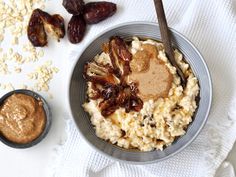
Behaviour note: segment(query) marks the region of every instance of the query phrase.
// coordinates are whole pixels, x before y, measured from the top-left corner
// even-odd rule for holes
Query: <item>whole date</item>
[[[116,4],[109,2],[101,1],[103,2],[91,2],[86,4],[84,8],[84,13],[83,11],[84,19],[85,19],[86,23],[91,24],[95,24],[111,16],[115,13],[117,9]]]
[[[68,37],[70,42],[74,44],[79,43],[83,39],[85,32],[86,28],[86,24],[95,24],[111,16],[115,13],[117,9],[116,4],[109,2],[104,1],[98,2],[91,2],[86,4],[85,5],[83,0],[63,0],[63,5],[68,12],[72,14],[74,14],[69,22],[68,27]]]
[[[70,42],[74,44],[78,43],[83,39],[85,32],[86,28],[86,24],[84,19],[82,15],[73,15],[71,19],[68,24],[68,37]]]
[[[82,13],[84,8],[84,1],[82,0],[63,0],[63,5],[64,7],[70,14],[77,15]]]

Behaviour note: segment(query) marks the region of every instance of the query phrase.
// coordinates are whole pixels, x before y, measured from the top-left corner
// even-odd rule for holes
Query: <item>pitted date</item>
[[[82,15],[73,15],[71,19],[68,24],[68,37],[70,42],[74,44],[78,43],[83,39],[85,32],[86,28],[86,24],[84,19]]]
[[[46,12],[42,11],[43,10],[38,9],[40,17],[43,22],[44,26],[44,29],[59,41],[59,39],[64,37],[65,35],[65,31],[64,20],[59,14],[51,15]]]
[[[122,80],[120,81],[123,81],[125,76],[127,76],[128,75],[130,71],[130,67],[129,62],[130,62],[132,58],[132,54],[130,53],[126,44],[124,40],[118,36],[114,36],[110,38],[109,45],[109,55],[111,59],[111,62],[113,67],[116,72],[116,76]]]
[[[38,47],[42,47],[46,45],[47,45],[47,37],[46,33],[44,29],[43,22],[40,18],[39,12],[36,8],[36,10],[34,10],[32,14],[28,25],[27,32],[28,38],[33,45],[33,46]]]
[[[42,47],[46,45],[47,43],[47,33],[49,33],[57,38],[58,42],[59,40],[59,39],[64,37],[65,33],[64,20],[60,15],[56,14],[51,16],[50,14],[39,9],[35,9],[32,14],[28,25],[27,32],[28,38],[34,47]]]
[[[53,19],[52,23],[54,27],[56,35],[60,38],[63,38],[65,35],[65,28],[64,21],[63,17],[62,17],[58,14],[56,14],[52,16],[52,21]]]
[[[84,1],[82,0],[63,0],[63,5],[66,10],[71,14],[76,15],[81,14],[83,11],[84,5]]]
[[[83,11],[84,18],[86,22],[86,23],[91,24],[95,24],[111,16],[115,13],[117,9],[116,4],[109,2],[104,1],[100,2],[93,2],[87,3],[84,7],[84,13]]]

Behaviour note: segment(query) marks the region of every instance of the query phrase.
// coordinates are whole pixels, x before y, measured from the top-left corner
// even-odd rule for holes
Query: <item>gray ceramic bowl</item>
[[[100,46],[103,42],[108,41],[109,37],[114,35],[118,35],[124,38],[128,38],[135,36],[145,38],[150,38],[155,40],[159,40],[161,39],[158,25],[154,23],[140,22],[133,22],[119,25],[102,33],[92,41],[82,53],[74,67],[69,86],[69,102],[72,115],[80,133],[88,143],[98,151],[103,154],[114,159],[132,163],[140,164],[157,162],[168,158],[178,153],[190,144],[197,136],[203,127],[207,120],[207,119],[211,105],[212,97],[212,87],[210,75],[206,64],[202,56],[189,40],[188,40],[182,35],[174,30],[171,30],[173,37],[173,45],[183,53],[185,59],[190,65],[193,71],[199,80],[200,86],[200,97],[199,106],[194,118],[194,120],[189,126],[185,135],[179,138],[170,146],[161,151],[157,150],[149,152],[143,152],[131,150],[127,150],[111,144],[97,137],[94,129],[90,121],[90,117],[83,109],[81,105],[85,102],[86,96],[86,83],[82,76],[83,67],[86,62],[92,59],[97,54],[101,52]]]
[[[4,101],[5,100],[10,96],[15,93],[19,93],[28,95],[33,97],[37,100],[39,100],[43,102],[43,106],[46,116],[46,122],[45,127],[42,133],[34,140],[28,143],[22,144],[17,143],[9,141],[9,140],[2,135],[0,133],[0,141],[1,141],[5,144],[13,148],[17,148],[22,149],[31,147],[37,144],[44,139],[48,132],[50,128],[51,124],[52,118],[49,106],[48,105],[44,98],[40,95],[30,90],[22,89],[18,89],[20,90],[16,90],[9,92],[2,97],[0,99],[0,105],[2,105]]]

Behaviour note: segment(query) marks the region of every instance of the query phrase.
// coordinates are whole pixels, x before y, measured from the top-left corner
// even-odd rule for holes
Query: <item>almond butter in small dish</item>
[[[48,130],[50,123],[48,116],[48,109],[46,108],[45,101],[35,95],[36,93],[31,94],[31,91],[26,91],[32,95],[21,92],[24,90],[17,90],[19,91],[14,91],[4,96],[1,101],[0,110],[0,129],[1,139],[4,143],[13,147],[17,147],[21,148],[28,147],[35,144],[41,140],[39,137],[45,134],[45,131],[49,131]]]

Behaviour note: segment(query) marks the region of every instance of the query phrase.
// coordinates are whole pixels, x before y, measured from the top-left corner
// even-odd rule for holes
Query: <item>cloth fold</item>
[[[213,102],[211,111],[208,122],[196,140],[188,147],[180,153],[169,159],[159,163],[147,165],[134,165],[116,162],[105,157],[94,150],[82,139],[75,127],[72,118],[67,119],[67,132],[68,138],[64,145],[57,147],[56,157],[52,160],[51,176],[60,177],[98,177],[102,176],[109,177],[117,176],[128,177],[174,177],[209,177],[214,176],[219,167],[216,176],[220,176],[235,177],[232,166],[228,163],[221,165],[228,153],[231,149],[236,139],[236,61],[234,57],[236,56],[236,21],[235,23],[236,4],[234,0],[187,0],[189,1],[181,0],[177,1],[165,0],[164,5],[169,26],[185,35],[199,50],[203,55],[209,68],[212,77],[213,87]],[[130,1],[122,0],[113,0],[118,6],[118,10],[116,15],[94,26],[90,26],[82,45],[76,45],[68,57],[67,66],[67,71],[71,69],[76,60],[87,43],[94,38],[94,34],[97,34],[107,28],[123,22],[132,21],[156,21],[156,17],[153,2],[152,0],[144,1],[134,0]]]

